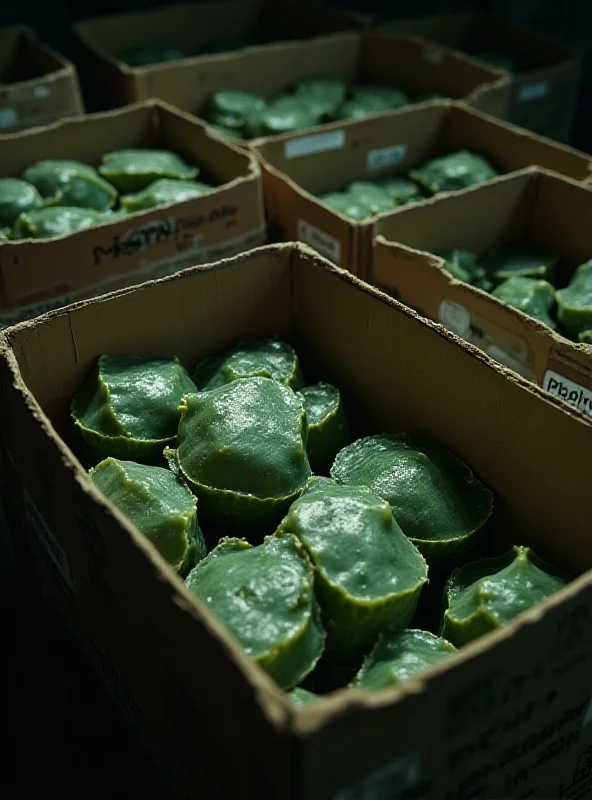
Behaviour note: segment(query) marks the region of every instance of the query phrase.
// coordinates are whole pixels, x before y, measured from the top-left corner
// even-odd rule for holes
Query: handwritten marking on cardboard
[[[334,800],[389,800],[401,791],[411,788],[416,784],[419,777],[419,770],[420,762],[418,753],[405,757],[396,759],[380,769],[372,773],[355,785],[342,790],[335,795]]]
[[[299,219],[297,226],[297,236],[299,240],[308,244],[320,253],[331,260],[336,264],[340,264],[341,256],[341,245],[340,241],[302,219]]]
[[[39,542],[65,582],[72,591],[76,590],[75,582],[71,572],[66,554],[61,545],[51,531],[45,520],[37,508],[29,493],[23,487],[23,494],[24,504],[31,527],[36,532]]]
[[[519,91],[519,100],[528,102],[534,100],[542,99],[547,95],[548,89],[548,83],[545,81],[540,81],[522,86]]]
[[[400,144],[368,151],[367,158],[367,167],[368,171],[376,171],[388,167],[396,165],[403,161],[407,153],[407,148],[405,144]]]
[[[285,143],[284,152],[284,156],[289,159],[328,151],[340,149],[344,147],[346,138],[344,129],[320,134],[314,134],[293,139],[291,139]]]
[[[586,388],[577,383],[566,378],[553,370],[547,370],[543,378],[543,389],[563,400],[577,409],[592,416],[592,390]]]
[[[15,108],[5,107],[0,109],[0,128],[8,128],[12,127],[18,123],[18,113]]]

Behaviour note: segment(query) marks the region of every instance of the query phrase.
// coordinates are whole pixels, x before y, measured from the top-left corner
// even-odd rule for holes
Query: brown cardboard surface
[[[79,299],[169,273],[187,266],[240,252],[266,241],[260,170],[254,158],[213,134],[200,121],[161,102],[154,101],[134,105],[123,109],[66,121],[17,135],[0,136],[0,176],[20,175],[26,166],[42,158],[72,158],[97,165],[103,152],[130,147],[151,147],[171,149],[201,168],[200,175],[204,181],[221,184],[216,190],[197,199],[155,208],[67,236],[44,240],[9,241],[0,244],[0,320],[6,324]]]
[[[356,121],[326,125],[321,134],[287,135],[257,141],[255,150],[262,162],[266,210],[275,235],[283,239],[304,241],[341,266],[364,277],[372,247],[371,222],[355,222],[325,207],[312,196],[340,189],[353,180],[376,180],[395,174],[406,174],[411,168],[439,155],[461,149],[472,150],[486,156],[500,172],[510,172],[536,163],[578,180],[584,180],[590,171],[590,156],[502,122],[459,103],[437,101]]]
[[[220,55],[198,54],[204,47],[216,41],[262,37],[278,40],[305,39],[338,31],[357,30],[370,25],[370,18],[309,0],[296,3],[291,0],[209,0],[201,3],[185,3],[137,12],[90,19],[77,24],[74,28],[81,45],[81,57],[86,76],[100,102],[107,108],[153,97],[162,98],[185,110],[193,112],[199,103],[199,89],[202,81],[201,74],[213,58],[215,64],[224,64],[235,55],[230,53]],[[131,69],[118,56],[129,47],[163,42],[171,43],[198,55],[179,62]],[[194,82],[193,88],[178,85]]]
[[[442,260],[431,255],[457,247],[467,248],[480,256],[495,244],[522,242],[560,256],[557,286],[567,285],[576,266],[592,258],[592,240],[589,223],[592,212],[592,189],[548,171],[531,168],[453,195],[443,196],[416,207],[409,207],[379,219],[374,228],[375,238],[369,279],[430,318],[438,321],[512,368],[592,416],[592,347],[572,342],[517,310],[508,307],[490,295],[451,277]]]
[[[462,11],[436,15],[396,20],[377,26],[376,30],[383,32],[419,35],[438,43],[470,52],[493,50],[504,52],[517,59],[520,67],[519,71],[511,76],[511,97],[509,113],[509,121],[561,141],[568,141],[571,137],[582,65],[582,54],[571,45],[489,13],[476,11]]]
[[[61,118],[83,114],[84,110],[76,69],[69,61],[36,38],[32,30],[24,26],[0,27],[0,134],[49,123]]]
[[[587,485],[592,423],[455,337],[300,246],[282,245],[261,249],[217,265],[194,268],[168,278],[71,306],[0,334],[0,396],[7,424],[0,429],[15,499],[19,498],[23,523],[48,588],[147,747],[174,773],[180,790],[189,797],[307,800],[352,800],[359,797],[420,797],[424,800],[466,797],[583,797],[590,784],[592,628],[592,569]],[[582,576],[556,596],[417,679],[385,692],[340,692],[298,713],[201,605],[195,602],[139,532],[99,493],[70,449],[69,401],[99,354],[177,354],[189,369],[200,358],[241,339],[274,333],[290,338],[302,354],[305,373],[332,381],[341,388],[348,412],[365,432],[406,430],[456,450],[495,491],[496,507],[489,535],[500,549],[514,542],[533,545],[541,555]]]

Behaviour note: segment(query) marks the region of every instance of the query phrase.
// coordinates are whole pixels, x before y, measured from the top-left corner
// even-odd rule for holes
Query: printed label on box
[[[541,99],[547,95],[548,89],[548,85],[546,81],[540,81],[522,86],[519,91],[519,101],[529,101]]]
[[[33,90],[33,96],[37,99],[43,99],[50,96],[51,92],[50,88],[45,85],[38,85]]]
[[[407,153],[407,149],[406,145],[401,144],[368,151],[367,158],[367,171],[376,171],[391,166],[399,164],[405,157]]]
[[[299,240],[308,244],[320,253],[334,262],[339,265],[341,260],[341,245],[340,241],[307,222],[299,218],[297,228],[297,235]]]
[[[15,108],[10,108],[6,107],[4,108],[0,108],[0,128],[8,128],[12,127],[18,123],[18,114]]]
[[[469,333],[471,316],[469,310],[454,301],[444,300],[440,302],[438,320],[450,330],[459,336],[465,338]]]
[[[284,153],[285,158],[293,158],[323,152],[340,149],[345,145],[345,130],[338,130],[320,134],[314,134],[293,139],[288,140],[285,144]]]
[[[33,318],[49,311],[120,288],[147,280],[166,276],[185,268],[235,255],[245,250],[262,245],[265,241],[265,227],[259,227],[236,237],[230,238],[214,244],[203,246],[203,234],[195,234],[189,247],[162,259],[153,261],[145,259],[139,261],[136,269],[120,273],[102,281],[66,294],[0,312],[0,329],[24,320]]]
[[[62,547],[53,534],[27,491],[23,489],[24,504],[31,527],[34,529],[43,548],[65,582],[73,592],[76,589],[75,584],[68,562],[66,555]]]
[[[472,313],[465,307],[455,301],[443,300],[439,307],[438,321],[462,338],[478,347],[501,364],[510,368],[527,378],[532,380],[534,376],[532,371],[530,349],[524,339],[496,325],[487,319],[481,318]]]
[[[373,773],[354,786],[340,791],[334,796],[334,800],[391,800],[400,792],[413,787],[417,782],[419,775],[419,758],[418,754],[395,760],[383,768]]]
[[[577,383],[566,378],[553,370],[547,370],[544,375],[542,387],[544,390],[563,400],[577,409],[592,416],[592,390],[586,388]]]

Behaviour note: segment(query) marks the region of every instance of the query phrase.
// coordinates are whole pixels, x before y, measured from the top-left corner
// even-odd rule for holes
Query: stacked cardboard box
[[[76,70],[70,62],[37,39],[31,29],[24,26],[14,26],[0,29],[0,133],[5,133],[33,126],[43,125],[58,119],[85,113]]]

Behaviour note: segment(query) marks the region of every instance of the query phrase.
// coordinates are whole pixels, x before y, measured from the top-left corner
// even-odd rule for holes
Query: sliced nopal
[[[100,174],[117,188],[120,193],[129,193],[140,192],[158,179],[166,178],[184,180],[194,180],[197,176],[199,171],[197,167],[189,165],[185,160],[178,155],[168,150],[142,149],[126,149],[108,153],[102,156],[102,163],[99,169]]]
[[[389,502],[396,520],[404,532],[427,558],[433,560],[445,558],[466,550],[475,544],[477,535],[491,515],[493,508],[493,496],[463,461],[450,451],[401,434],[371,436],[354,442],[338,454],[331,470],[332,477],[341,483],[366,486]]]
[[[291,689],[303,680],[312,670],[322,654],[325,638],[313,589],[313,569],[304,549],[295,536],[268,536],[260,546],[253,547],[241,539],[222,539],[217,547],[191,571],[186,580],[186,586],[237,638],[247,654],[257,662],[283,689]]]
[[[293,504],[277,531],[295,534],[304,545],[314,566],[317,591],[328,636],[327,650],[341,662],[346,662],[367,653],[381,631],[394,628],[401,630],[408,625],[415,611],[421,590],[427,579],[427,565],[419,551],[403,533],[393,517],[389,504],[368,489],[362,487],[341,485],[324,478],[312,478],[301,496]]]
[[[307,416],[308,424],[308,438],[307,449],[311,468],[315,474],[328,474],[329,469],[337,453],[349,442],[349,426],[343,408],[339,390],[329,383],[321,382],[320,383],[303,387],[298,393],[302,399]]]

